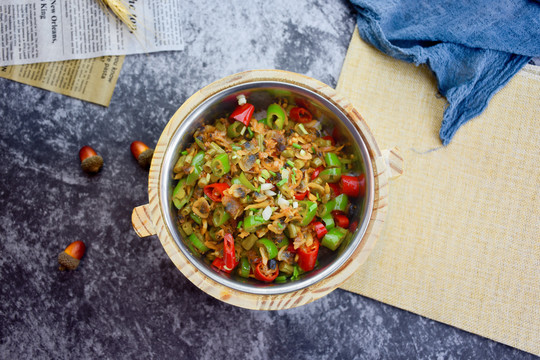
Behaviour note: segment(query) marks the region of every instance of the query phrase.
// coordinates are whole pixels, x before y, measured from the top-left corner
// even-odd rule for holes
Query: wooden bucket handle
[[[140,238],[145,237],[155,235],[156,231],[153,223],[151,220],[150,215],[149,204],[144,204],[146,205],[139,206],[133,209],[132,216],[132,225],[135,231]]]

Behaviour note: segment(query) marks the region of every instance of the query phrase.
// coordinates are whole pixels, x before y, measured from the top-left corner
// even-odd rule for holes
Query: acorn
[[[138,162],[140,166],[144,168],[148,168],[150,166],[154,151],[154,150],[148,147],[147,145],[140,141],[132,141],[130,148],[133,155]]]
[[[88,173],[97,173],[101,168],[103,164],[103,158],[96,153],[94,149],[89,146],[84,146],[79,150],[79,155],[81,163],[81,166],[84,171]]]
[[[75,270],[78,266],[83,255],[84,255],[86,248],[85,243],[79,240],[71,243],[67,246],[65,250],[58,255],[58,261],[60,265],[59,270],[63,271],[67,269],[70,270]]]

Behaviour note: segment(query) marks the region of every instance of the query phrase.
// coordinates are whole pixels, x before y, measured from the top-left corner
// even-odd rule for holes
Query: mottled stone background
[[[129,151],[129,144],[137,139],[153,146],[171,115],[195,91],[215,80],[243,70],[269,68],[283,69],[309,75],[335,87],[354,26],[354,17],[347,1],[214,1],[184,0],[184,33],[186,46],[184,51],[127,56],[109,109],[0,78],[0,147],[3,161],[0,172],[0,359],[200,358],[205,359],[324,359],[405,358],[470,359],[534,358],[533,356],[494,342],[351,293],[339,290],[309,305],[285,311],[257,312],[234,307],[218,301],[202,292],[188,281],[169,260],[157,238],[138,239],[131,227],[130,217],[132,208],[147,202],[147,173],[137,165]],[[73,240],[84,240],[88,249],[79,269],[73,272],[58,272],[56,255]],[[99,174],[89,177],[79,169],[78,149],[89,143],[105,158],[105,166]]]

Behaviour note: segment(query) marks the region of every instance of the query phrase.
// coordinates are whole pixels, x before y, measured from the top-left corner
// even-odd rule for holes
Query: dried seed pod
[[[135,141],[131,143],[130,148],[133,155],[138,162],[141,167],[147,168],[150,166],[153,155],[154,150],[149,148],[147,145],[140,141]]]
[[[62,271],[67,269],[70,270],[75,270],[78,266],[83,255],[84,255],[86,248],[85,243],[79,240],[72,243],[68,245],[64,251],[59,254],[58,259],[60,265],[58,269]]]
[[[103,164],[103,158],[96,153],[94,149],[89,146],[83,146],[79,152],[79,156],[81,163],[82,170],[88,173],[94,173],[98,172],[101,168]]]

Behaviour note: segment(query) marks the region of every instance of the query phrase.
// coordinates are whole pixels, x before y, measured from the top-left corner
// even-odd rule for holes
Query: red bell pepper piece
[[[335,127],[332,132],[332,136],[336,141],[340,141],[342,137],[340,132],[337,127]]]
[[[358,226],[358,221],[355,221],[351,223],[349,227],[349,231],[352,233],[354,233],[354,232]]]
[[[264,263],[260,262],[255,268],[254,274],[255,278],[261,281],[267,282],[271,282],[277,277],[279,273],[279,269],[277,265],[276,264],[275,269],[269,269]]]
[[[223,192],[224,191],[230,187],[227,183],[214,183],[216,184],[211,184],[204,187],[204,193],[212,200],[216,202],[222,202]]]
[[[234,239],[232,235],[233,234],[227,233],[224,237],[223,259],[224,263],[224,269],[227,270],[232,270],[236,267],[237,263],[235,254],[235,250]]]
[[[315,239],[310,247],[307,247],[304,243],[298,250],[298,264],[301,269],[305,271],[312,271],[315,266],[319,250],[319,241]]]
[[[337,226],[343,228],[347,229],[349,226],[349,219],[344,215],[339,214],[339,215],[334,216],[334,220]]]
[[[246,126],[248,126],[252,117],[255,108],[252,104],[246,103],[246,104],[238,106],[229,117],[232,119],[240,122]]]
[[[290,110],[290,117],[293,121],[301,123],[307,123],[311,121],[312,120],[312,116],[310,112],[303,108],[299,107],[295,107]]]
[[[294,101],[294,102],[298,107],[302,107],[303,108],[308,109],[310,106],[309,102],[303,99],[299,98],[295,98]]]
[[[295,199],[300,200],[304,200],[305,197],[309,195],[309,190],[304,191],[306,192],[301,193],[297,193],[294,195]]]
[[[212,263],[211,265],[217,269],[227,273],[231,273],[233,269],[230,269],[230,270],[225,267],[225,264],[223,258],[216,257]]]
[[[342,175],[340,182],[342,190],[346,195],[351,197],[364,196],[366,183],[365,180],[365,175],[361,174],[360,176],[354,176]]]
[[[323,140],[327,140],[331,141],[332,146],[334,146],[336,142],[335,141],[333,137],[331,136],[326,136],[322,137]]]
[[[324,168],[321,164],[321,166],[317,167],[313,173],[312,172],[311,179],[313,180],[318,177],[321,171],[325,169]]]
[[[334,196],[338,196],[343,193],[342,192],[341,188],[335,183],[328,183],[329,186],[332,190],[334,194]]]
[[[313,225],[316,232],[316,235],[318,239],[320,239],[325,236],[324,235],[328,233],[328,231],[323,223],[319,222],[314,222]]]
[[[287,251],[295,254],[297,253],[297,251],[294,247],[294,244],[291,243],[287,248]]]

